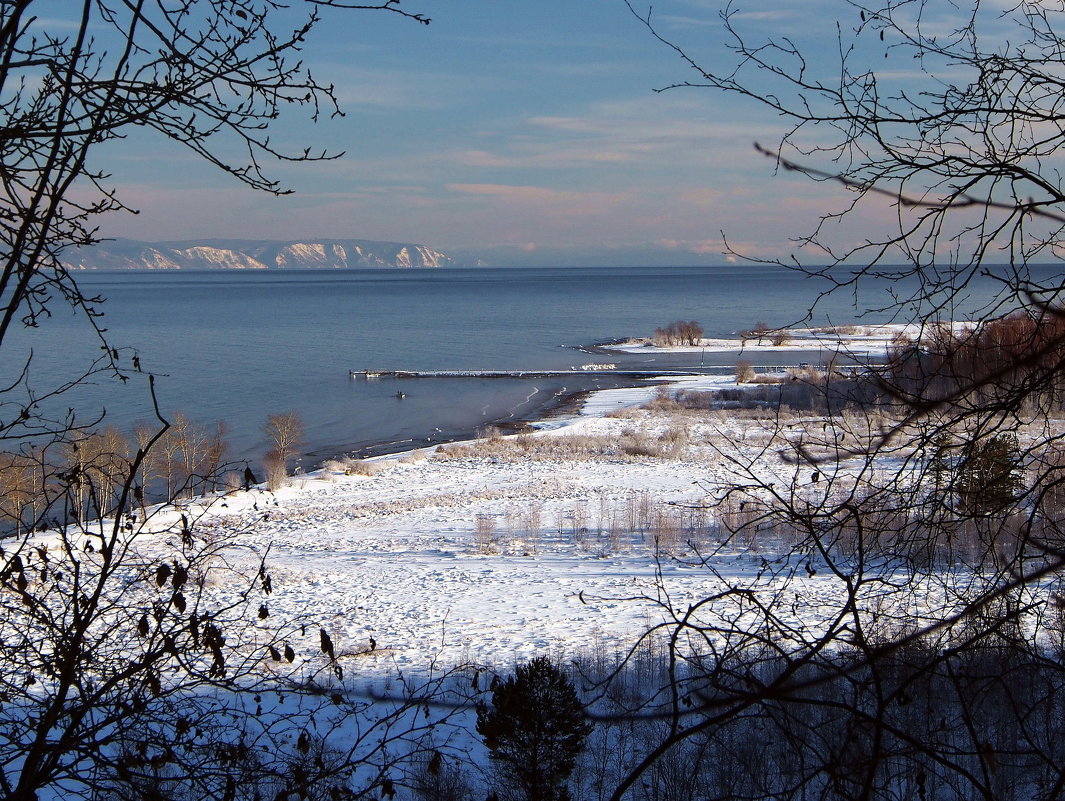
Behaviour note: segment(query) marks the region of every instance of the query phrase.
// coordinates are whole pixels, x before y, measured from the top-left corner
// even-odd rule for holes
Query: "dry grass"
[[[342,459],[332,459],[324,461],[322,465],[323,471],[322,480],[332,480],[336,474],[365,476],[369,477],[375,475],[383,469],[382,464],[374,461],[346,458]]]
[[[617,443],[617,447],[627,455],[660,458],[664,455],[665,451],[661,443],[644,431],[639,430],[623,432]]]
[[[536,437],[528,435],[518,435],[511,437],[499,437],[441,446],[433,458],[439,460],[488,458],[509,461],[530,459],[535,460],[566,460],[598,458],[617,450],[611,438],[602,436],[575,435],[548,437]]]
[[[755,375],[747,381],[747,383],[759,385],[766,385],[781,384],[791,379],[786,375],[766,373]]]
[[[643,429],[628,429],[623,431],[616,443],[621,452],[629,456],[676,459],[680,458],[690,439],[687,426],[668,425],[657,433]]]
[[[612,419],[631,419],[643,417],[645,416],[643,408],[635,406],[626,406],[607,412],[603,416]]]
[[[679,393],[674,394],[664,387],[658,389],[654,398],[638,407],[652,412],[671,411],[680,408],[677,397]]]
[[[384,519],[422,509],[435,507],[446,509],[469,507],[472,503],[502,501],[525,502],[533,498],[539,500],[556,497],[563,497],[570,487],[554,479],[544,479],[522,485],[457,492],[436,492],[384,500],[358,503],[339,503],[331,500],[324,504],[307,503],[300,506],[298,511],[290,511],[288,520],[297,522],[323,516],[342,517],[351,522],[364,520],[377,523]]]
[[[383,469],[381,463],[365,460],[353,460],[348,463],[345,473],[347,475],[356,475],[369,477],[375,475]]]
[[[780,383],[787,381],[801,381],[810,384],[823,384],[825,380],[826,376],[825,372],[816,368],[810,367],[806,368],[796,368],[788,371],[787,375],[781,379]]]
[[[571,543],[579,549],[600,557],[618,553],[645,550],[657,554],[668,553],[682,558],[691,556],[693,546],[702,547],[716,537],[719,528],[712,510],[678,505],[665,501],[645,490],[608,494],[601,493],[584,498],[571,498],[568,492],[548,498],[542,494],[516,500],[501,513],[478,513],[474,515],[469,544],[473,552],[527,556],[538,554],[546,540]]]
[[[639,458],[674,459],[682,458],[683,452],[691,439],[686,425],[667,424],[658,432],[641,428],[626,428],[618,436],[600,435],[516,436],[491,438],[442,446],[433,458],[438,460],[487,459],[509,462],[526,460],[545,461],[580,461],[596,459],[616,459]]]

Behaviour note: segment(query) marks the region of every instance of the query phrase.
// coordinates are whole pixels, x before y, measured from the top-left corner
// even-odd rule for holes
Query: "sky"
[[[404,0],[404,8],[431,16],[428,27],[382,12],[327,10],[303,54],[317,77],[334,82],[345,117],[312,125],[297,109],[274,126],[274,141],[298,150],[307,145],[345,154],[329,163],[268,165],[268,171],[294,193],[281,198],[251,191],[176,144],[138,132],[97,154],[121,197],[141,213],[112,215],[103,222],[102,234],[153,241],[212,238],[293,239],[346,237],[419,243],[496,263],[608,263],[613,260],[716,264],[727,260],[724,237],[734,249],[762,258],[786,257],[827,206],[840,205],[842,190],[776,171],[771,160],[754,152],[755,140],[772,146],[789,126],[756,102],[697,87],[658,90],[695,76],[677,55],[653,37],[621,0]],[[829,0],[771,0],[738,10],[740,23],[758,34],[794,36],[831,63],[835,19],[845,7]],[[716,0],[667,0],[654,6],[656,29],[706,65],[719,66],[727,59]]]

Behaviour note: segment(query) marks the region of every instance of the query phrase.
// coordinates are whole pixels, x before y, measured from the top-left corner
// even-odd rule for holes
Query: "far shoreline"
[[[855,324],[803,329],[773,329],[732,339],[704,338],[696,345],[658,345],[650,337],[621,337],[602,342],[573,346],[576,351],[597,356],[626,355],[652,352],[663,356],[702,353],[733,356],[737,361],[751,357],[757,362],[764,362],[771,353],[817,355],[823,360],[826,351],[857,361],[883,358],[889,346],[901,337],[920,335],[906,324]],[[578,415],[586,400],[599,391],[676,383],[690,372],[691,376],[722,374],[733,371],[735,366],[723,365],[680,367],[680,375],[664,365],[662,371],[670,373],[659,378],[635,378],[618,375],[609,381],[609,386],[582,386],[556,394],[549,389],[541,390],[542,398],[516,416],[496,417],[467,428],[431,432],[424,435],[405,439],[372,441],[354,448],[339,448],[327,445],[301,454],[304,458],[320,467],[325,461],[349,459],[358,460],[400,454],[438,445],[476,440],[489,430],[510,434],[534,430],[536,425],[555,418]],[[767,341],[777,331],[788,332],[787,342],[777,344]],[[594,378],[601,379],[611,373],[600,373]],[[796,361],[796,368],[803,365],[803,361]]]

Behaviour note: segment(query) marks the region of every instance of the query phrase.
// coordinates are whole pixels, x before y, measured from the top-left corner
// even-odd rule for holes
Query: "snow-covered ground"
[[[782,350],[814,352],[828,350],[855,357],[883,357],[891,346],[920,341],[926,337],[942,330],[949,330],[957,337],[973,329],[975,324],[966,320],[923,325],[902,323],[768,330],[750,334],[741,339],[702,338],[697,345],[661,347],[650,338],[637,338],[618,343],[599,346],[603,349],[637,354],[652,349],[682,353],[687,352],[734,353],[755,352],[762,353]]]
[[[270,600],[272,619],[305,619],[329,630],[340,654],[359,654],[360,668],[416,670],[429,663],[509,665],[544,653],[556,656],[625,651],[640,635],[693,602],[735,585],[748,586],[769,599],[786,587],[789,608],[774,610],[797,632],[813,633],[841,611],[848,586],[813,557],[793,554],[769,544],[723,544],[707,501],[728,488],[755,484],[788,487],[810,484],[810,470],[787,460],[789,436],[826,431],[822,418],[780,420],[720,411],[684,415],[652,403],[661,392],[736,388],[731,376],[694,376],[673,381],[666,390],[658,385],[596,392],[574,416],[543,421],[533,433],[428,448],[369,460],[350,472],[337,465],[295,478],[275,493],[259,487],[156,516],[152,525],[161,525],[183,513],[199,519],[200,531],[240,532],[239,542],[268,557],[275,590]],[[922,610],[946,609],[949,582],[936,580],[925,587]],[[819,470],[842,477],[864,468],[861,459],[842,459]],[[731,599],[705,613],[726,620],[738,614]],[[886,343],[899,332],[893,329],[868,334]]]
[[[816,562],[717,542],[706,500],[722,489],[756,480],[785,486],[802,479],[778,451],[786,448],[769,423],[717,413],[689,416],[638,408],[662,391],[656,386],[596,392],[573,417],[545,421],[535,433],[432,448],[375,459],[359,467],[366,475],[327,469],[293,479],[277,492],[255,489],[185,508],[204,532],[241,530],[240,543],[268,553],[274,591],[270,601],[272,620],[304,618],[329,630],[340,654],[358,654],[360,670],[417,670],[429,663],[509,665],[544,653],[554,656],[625,651],[639,635],[693,602],[740,583],[772,597],[786,584],[791,611],[782,613],[797,631],[814,631],[840,611],[847,586]],[[679,380],[668,390],[734,388],[732,378],[699,376]],[[707,614],[726,620],[739,613],[728,601]],[[708,567],[698,562],[692,546],[711,556]],[[843,461],[834,469],[844,472],[858,465]]]
[[[849,614],[860,608],[862,637],[901,632],[948,615],[980,590],[980,577],[957,567],[915,575],[866,553],[860,570],[842,560],[830,568],[814,548],[791,548],[772,532],[729,539],[720,519],[773,492],[824,508],[828,494],[882,471],[906,485],[906,451],[867,460],[846,455],[836,423],[816,415],[770,408],[737,410],[673,403],[679,392],[738,390],[734,377],[692,376],[592,394],[572,415],[541,421],[534,432],[438,446],[352,463],[331,463],[270,492],[263,486],[160,508],[129,527],[128,541],[147,558],[129,560],[135,590],[175,607],[168,578],[185,532],[204,550],[229,542],[222,569],[185,577],[204,589],[205,609],[260,604],[260,631],[242,630],[269,672],[264,634],[280,632],[297,681],[305,680],[322,706],[309,712],[316,730],[328,731],[329,721],[385,714],[404,695],[395,673],[415,682],[454,667],[471,667],[440,679],[460,706],[443,703],[439,721],[425,708],[425,746],[458,756],[480,796],[490,783],[476,768],[488,763],[463,694],[482,691],[480,667],[509,672],[514,664],[543,654],[564,661],[577,657],[606,657],[590,670],[607,668],[657,625],[673,633],[684,618],[713,631],[696,648],[755,645],[807,653],[820,632],[833,628],[832,646],[845,647],[856,629],[846,625]],[[600,741],[616,777],[642,757],[640,743],[623,752],[610,738]],[[832,461],[800,466],[794,461],[796,439],[815,451],[840,447]],[[377,747],[373,728],[359,747],[350,742],[355,729],[345,725],[332,734],[348,748]],[[361,706],[357,717],[325,694],[339,685]],[[268,599],[260,598],[259,558],[265,554],[272,586]],[[728,490],[747,487],[744,502],[713,507]],[[22,549],[36,570],[48,556],[29,546]],[[29,545],[62,545],[54,533],[35,535]],[[70,539],[84,565],[98,557],[76,540]],[[847,420],[850,439],[863,435],[861,416]],[[818,374],[798,369],[781,380],[808,380]],[[295,728],[278,739],[292,744]],[[394,700],[364,695],[383,691]],[[196,523],[184,532],[183,517]]]
[[[363,651],[371,636],[378,645],[375,658],[402,667],[418,667],[430,660],[505,664],[545,653],[575,652],[597,646],[622,649],[655,618],[654,603],[628,600],[635,596],[656,597],[659,569],[677,596],[699,598],[715,587],[706,570],[687,568],[666,557],[656,561],[650,517],[673,503],[700,504],[708,484],[729,480],[728,468],[702,460],[606,457],[510,460],[493,456],[447,457],[432,448],[372,460],[372,476],[325,470],[293,479],[283,490],[240,492],[217,501],[199,525],[237,526],[258,519],[240,539],[262,551],[269,545],[274,588],[270,609],[276,617],[310,616],[331,631],[340,651]],[[589,398],[579,416],[548,422],[529,438],[618,438],[647,424],[634,417],[603,417],[604,412],[630,407],[655,395],[657,387],[603,391]],[[642,533],[617,534],[623,517],[641,516]],[[735,570],[756,570],[758,559],[736,556]],[[715,379],[699,378],[684,383],[695,387]]]

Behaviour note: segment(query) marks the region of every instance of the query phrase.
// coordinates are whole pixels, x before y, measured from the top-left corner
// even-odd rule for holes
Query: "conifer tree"
[[[566,785],[592,727],[574,687],[562,670],[547,657],[538,657],[527,664],[518,666],[513,675],[495,685],[490,707],[483,703],[478,706],[476,730],[483,737],[491,758],[499,767],[504,793],[521,801],[565,801],[570,797]]]
[[[985,440],[966,443],[959,471],[957,490],[960,504],[963,510],[972,515],[984,515],[1001,513],[1013,503],[1022,487],[1019,448],[1016,435],[1011,433],[1000,433]]]

